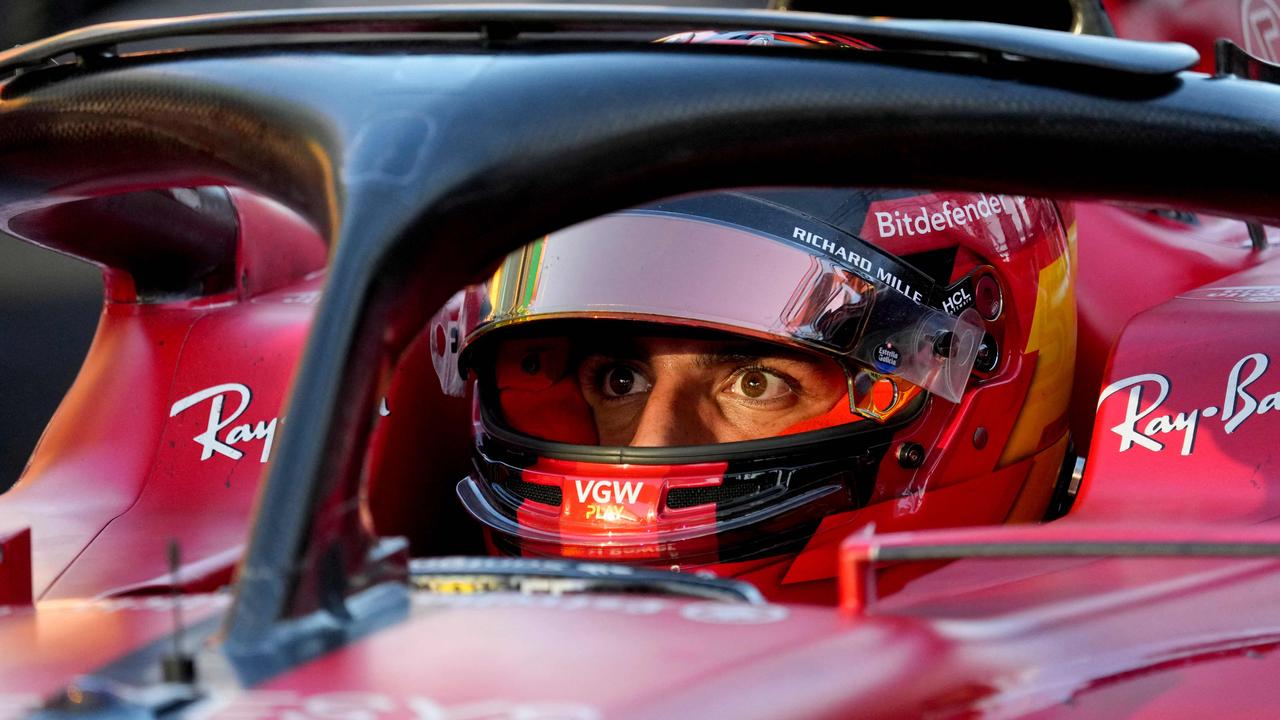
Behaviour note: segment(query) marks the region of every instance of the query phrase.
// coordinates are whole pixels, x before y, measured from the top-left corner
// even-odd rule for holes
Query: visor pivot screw
[[[974,370],[984,373],[988,373],[994,370],[999,360],[999,353],[997,344],[993,336],[989,333],[985,333],[976,353],[974,365]]]
[[[988,439],[988,432],[985,427],[978,427],[974,432],[972,440],[975,448],[981,450],[987,445]]]
[[[953,333],[949,332],[942,332],[935,338],[933,346],[933,351],[935,355],[941,358],[950,358],[952,354],[953,337]]]
[[[917,468],[924,464],[925,456],[925,451],[922,445],[912,442],[907,442],[900,445],[897,450],[897,458],[900,465],[905,468],[910,469]]]

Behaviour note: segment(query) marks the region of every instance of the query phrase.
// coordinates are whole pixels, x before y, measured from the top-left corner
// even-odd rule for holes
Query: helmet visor
[[[457,331],[470,345],[499,328],[540,320],[580,318],[642,321],[733,333],[831,356],[843,364],[901,378],[954,402],[959,400],[974,360],[982,331],[972,317],[957,317],[912,299],[921,293],[877,281],[858,268],[856,254],[847,264],[838,257],[810,252],[791,241],[721,222],[655,211],[634,211],[600,218],[550,235],[509,256],[489,282],[484,300],[458,321]]]

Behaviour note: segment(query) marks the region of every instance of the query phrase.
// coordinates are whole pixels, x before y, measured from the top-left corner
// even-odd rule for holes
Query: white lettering
[[[892,237],[895,231],[893,223],[893,218],[891,214],[886,212],[876,212],[875,215],[878,227],[879,235],[883,237]]]
[[[1170,387],[1168,380],[1163,375],[1153,374],[1143,374],[1112,383],[1100,394],[1099,405],[1114,393],[1131,388],[1126,409],[1125,421],[1110,429],[1121,437],[1120,452],[1126,451],[1136,444],[1153,451],[1161,451],[1163,444],[1135,431],[1136,423],[1156,410],[1168,395]],[[1144,409],[1140,409],[1144,383],[1154,383],[1158,390],[1158,398]]]
[[[1259,352],[1244,357],[1233,366],[1228,377],[1227,388],[1222,409],[1222,420],[1225,425],[1225,432],[1231,434],[1258,409],[1258,402],[1245,390],[1267,370],[1269,362],[1267,357]],[[1253,361],[1253,369],[1245,379],[1241,380],[1240,375],[1246,363]],[[1237,399],[1240,403],[1239,411],[1235,412]]]
[[[638,501],[638,496],[641,489],[641,483],[625,481],[587,480],[575,479],[575,486],[576,495],[579,503],[586,503],[588,499],[600,504],[619,502],[624,503],[634,503]]]
[[[926,234],[930,231],[929,212],[925,207],[921,206],[919,209],[920,213],[917,217],[913,219],[913,228],[917,234]]]
[[[983,219],[989,217],[994,213],[986,197],[981,197],[976,206],[978,212]]]
[[[1170,381],[1162,375],[1150,373],[1133,376],[1108,385],[1100,395],[1099,406],[1112,395],[1128,389],[1124,421],[1109,429],[1121,438],[1119,452],[1125,452],[1136,445],[1159,453],[1165,446],[1155,437],[1171,433],[1182,433],[1181,456],[1192,454],[1199,424],[1202,419],[1218,416],[1225,434],[1232,434],[1251,418],[1280,410],[1280,390],[1264,395],[1260,399],[1250,392],[1250,387],[1264,375],[1269,366],[1269,359],[1264,353],[1253,353],[1243,357],[1233,365],[1227,376],[1222,409],[1213,406],[1170,414],[1156,414],[1171,393]],[[1144,395],[1144,389],[1152,386],[1155,390],[1155,398],[1149,401]],[[1145,420],[1145,424],[1139,429],[1139,423]]]
[[[202,448],[201,461],[209,460],[216,452],[235,461],[241,459],[245,453],[233,446],[256,440],[264,441],[259,460],[265,464],[269,459],[280,418],[231,426],[247,409],[251,403],[252,393],[247,386],[237,383],[227,383],[210,387],[187,396],[175,402],[171,407],[169,417],[174,417],[202,402],[210,400],[210,408],[205,431],[191,438]],[[228,395],[238,395],[239,403],[235,411],[224,417],[223,412],[225,400]],[[229,427],[231,428],[220,437],[220,433]]]
[[[900,293],[916,302],[921,302],[922,298],[921,292],[913,288],[907,283],[903,282],[899,277],[881,268],[875,268],[876,279]]]
[[[999,214],[1012,214],[1013,210],[1003,197],[994,194],[989,196],[978,195],[978,201],[956,205],[952,200],[944,201],[937,211],[925,206],[918,206],[918,214],[913,215],[896,210],[891,212],[879,211],[874,213],[878,233],[882,239],[898,236],[914,236],[967,224]]]
[[[972,302],[972,298],[965,288],[959,288],[947,298],[942,301],[943,308],[947,313],[955,315],[961,309],[965,308]]]

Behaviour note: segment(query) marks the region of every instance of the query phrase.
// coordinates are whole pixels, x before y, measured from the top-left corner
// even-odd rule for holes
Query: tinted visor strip
[[[679,198],[650,205],[630,212],[681,215],[710,220],[752,232],[764,232],[813,254],[824,257],[868,282],[889,287],[915,302],[942,309],[941,301],[946,295],[931,277],[867,242],[823,221],[764,200],[737,193],[718,193],[713,195]]]

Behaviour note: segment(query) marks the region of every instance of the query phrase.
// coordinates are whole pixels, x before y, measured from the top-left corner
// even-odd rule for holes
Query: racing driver
[[[457,486],[463,505],[484,527],[491,552],[613,560],[746,578],[773,599],[832,601],[839,540],[854,532],[1042,520],[1058,481],[1067,444],[1066,415],[1075,345],[1069,218],[1050,201],[982,193],[869,190],[796,190],[715,193],[678,198],[592,220],[539,239],[509,256],[488,282],[459,293],[434,320],[432,355],[446,393],[474,392],[474,473]]]

